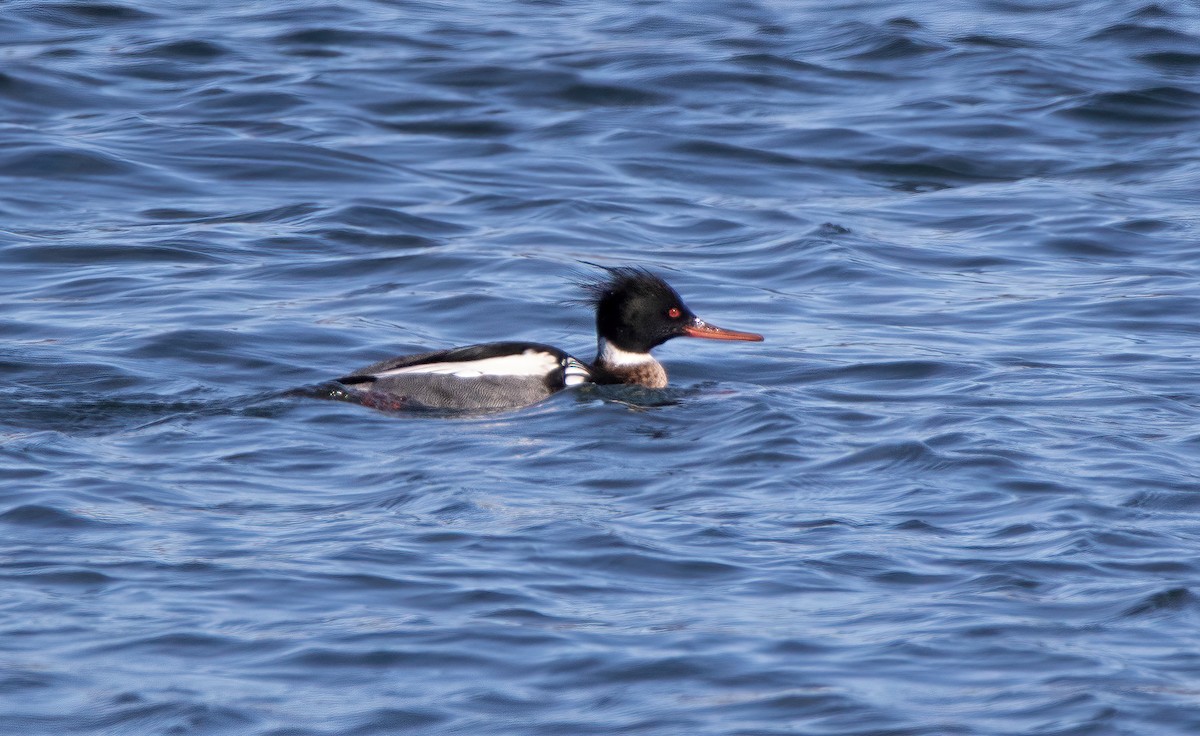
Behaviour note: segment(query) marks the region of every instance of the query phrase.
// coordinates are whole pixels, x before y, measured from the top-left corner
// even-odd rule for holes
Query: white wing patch
[[[446,362],[435,362],[398,368],[374,374],[378,378],[401,375],[430,374],[451,375],[463,378],[475,378],[483,376],[545,376],[559,367],[559,359],[550,353],[528,349],[521,353],[468,361]]]
[[[569,387],[591,382],[591,375],[586,366],[576,359],[568,356],[564,362],[564,382],[565,386]]]

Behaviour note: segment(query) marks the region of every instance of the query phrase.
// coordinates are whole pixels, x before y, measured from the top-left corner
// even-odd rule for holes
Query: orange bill
[[[708,324],[697,318],[693,323],[682,328],[682,336],[707,339],[737,341],[764,341],[763,336],[759,334],[725,329]]]

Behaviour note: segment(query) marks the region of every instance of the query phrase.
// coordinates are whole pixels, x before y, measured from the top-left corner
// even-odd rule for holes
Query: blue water
[[[0,7],[0,576],[0,734],[577,734],[883,736],[1200,734],[1200,7],[1187,1],[979,2],[243,2],[9,2]],[[591,358],[591,315],[571,301],[586,263],[647,266],[666,276],[703,319],[767,335],[764,344],[673,341],[657,351],[673,377],[667,391],[573,391],[526,410],[478,417],[399,416],[291,393],[395,354],[498,339],[539,340]]]

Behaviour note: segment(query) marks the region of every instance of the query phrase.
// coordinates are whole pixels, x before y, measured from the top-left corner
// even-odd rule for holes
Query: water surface
[[[118,2],[9,2],[0,16],[0,333],[0,576],[0,732],[27,734],[542,734],[1131,735],[1199,732],[1200,395],[1197,391],[1200,10],[1186,2],[628,2]],[[767,335],[762,345],[673,341],[658,351],[674,382],[666,392],[576,391],[523,411],[476,417],[401,417],[289,393],[394,354],[499,339],[547,341],[590,359],[594,336],[572,280],[588,263],[649,266],[668,278],[702,318]]]

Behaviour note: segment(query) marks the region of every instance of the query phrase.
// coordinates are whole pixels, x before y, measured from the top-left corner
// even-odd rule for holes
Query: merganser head
[[[710,325],[701,320],[685,305],[677,292],[660,277],[642,268],[606,268],[610,277],[603,281],[584,285],[596,308],[596,329],[603,354],[606,344],[626,354],[647,354],[653,348],[674,337],[690,337],[721,340],[762,341],[762,335],[725,329]]]

